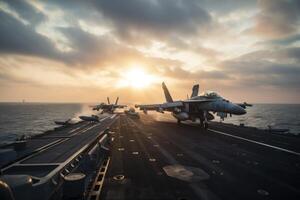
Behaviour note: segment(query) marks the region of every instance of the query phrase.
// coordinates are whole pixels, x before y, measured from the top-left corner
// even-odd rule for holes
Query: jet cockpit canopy
[[[211,99],[222,98],[222,97],[215,92],[213,91],[207,91],[205,92],[204,92],[203,96],[204,96]]]

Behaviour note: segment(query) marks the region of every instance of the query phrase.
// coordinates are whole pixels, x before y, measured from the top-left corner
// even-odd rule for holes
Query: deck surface
[[[175,200],[192,199],[287,199],[300,199],[300,138],[292,136],[273,134],[253,128],[236,126],[223,123],[211,122],[209,130],[204,130],[194,123],[185,123],[178,125],[175,120],[165,115],[148,115],[140,114],[140,119],[131,118],[125,114],[104,116],[100,123],[84,122],[51,132],[29,140],[26,149],[17,153],[20,159],[28,154],[33,153],[25,159],[18,161],[4,170],[2,174],[26,174],[38,177],[43,177],[60,164],[64,162],[77,151],[95,139],[105,128],[110,127],[112,136],[110,160],[101,193],[101,199],[111,200],[116,199],[171,199]],[[36,150],[46,148],[40,152]]]
[[[252,128],[246,128],[212,122],[208,131],[202,130],[194,124],[187,124],[177,125],[175,120],[162,120],[158,121],[152,116],[141,114],[141,119],[133,119],[122,114],[112,127],[114,132],[111,159],[101,195],[101,199],[252,199],[300,199],[300,158],[299,154],[300,142],[299,138],[272,134]],[[116,180],[116,175],[124,175],[124,180]]]

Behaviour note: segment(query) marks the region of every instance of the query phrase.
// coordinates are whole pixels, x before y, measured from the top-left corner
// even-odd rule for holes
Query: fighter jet
[[[242,103],[238,103],[237,105],[241,106],[243,108],[250,107],[254,106],[253,105],[246,102]]]
[[[115,104],[111,104],[110,101],[109,97],[107,97],[107,104],[105,103],[103,103],[93,106],[92,107],[93,110],[98,110],[96,111],[102,110],[101,114],[102,113],[112,113],[118,108],[123,108],[127,106],[125,105],[118,105],[118,102],[119,98],[118,96],[115,102]]]
[[[55,124],[58,125],[66,126],[72,124],[70,123],[71,119],[69,119],[65,121],[54,121]]]
[[[133,118],[138,118],[139,120],[140,117],[138,111],[137,113],[133,107],[132,107],[130,108],[128,109],[130,110],[125,110],[124,113]]]
[[[246,114],[246,110],[241,106],[237,104],[231,102],[225,99],[220,96],[215,92],[206,92],[203,94],[198,96],[199,89],[199,85],[194,85],[192,89],[192,93],[190,98],[186,100],[182,100],[174,101],[173,100],[164,82],[163,81],[162,86],[166,101],[165,103],[160,104],[138,105],[134,106],[142,110],[143,110],[146,115],[148,110],[154,110],[158,112],[163,113],[166,111],[171,112],[173,116],[177,119],[178,125],[183,121],[189,120],[196,121],[196,119],[200,119],[200,125],[206,129],[208,128],[208,121],[213,120],[215,116],[211,112],[216,113],[224,119],[228,114],[241,115]],[[248,105],[242,104],[246,107]]]
[[[93,115],[89,116],[79,116],[80,119],[84,121],[95,122],[99,122],[99,117],[96,115]]]

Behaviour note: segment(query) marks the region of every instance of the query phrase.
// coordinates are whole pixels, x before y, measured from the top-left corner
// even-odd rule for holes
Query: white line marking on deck
[[[72,133],[78,130],[86,125],[87,124],[85,124],[81,126],[76,128],[69,131],[68,133]]]
[[[300,156],[300,153],[298,152],[297,152],[290,150],[275,146],[267,144],[260,142],[255,141],[250,139],[248,139],[241,137],[233,135],[219,131],[211,129],[208,129],[208,130],[213,132],[216,133],[231,137],[242,140],[252,143],[260,145],[271,148],[282,151],[288,153],[295,155]]]
[[[107,119],[109,117],[104,117],[106,118],[102,118],[101,120],[98,121],[101,122]]]
[[[115,118],[116,114],[114,114],[110,117],[111,119]]]

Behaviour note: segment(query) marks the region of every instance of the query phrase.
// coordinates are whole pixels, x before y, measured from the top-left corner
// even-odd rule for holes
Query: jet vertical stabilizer
[[[193,86],[192,91],[191,98],[197,96],[198,96],[199,88],[199,84],[197,84]]]
[[[163,81],[162,86],[165,96],[166,100],[166,102],[173,102],[173,100],[169,92],[169,91],[164,82]]]

